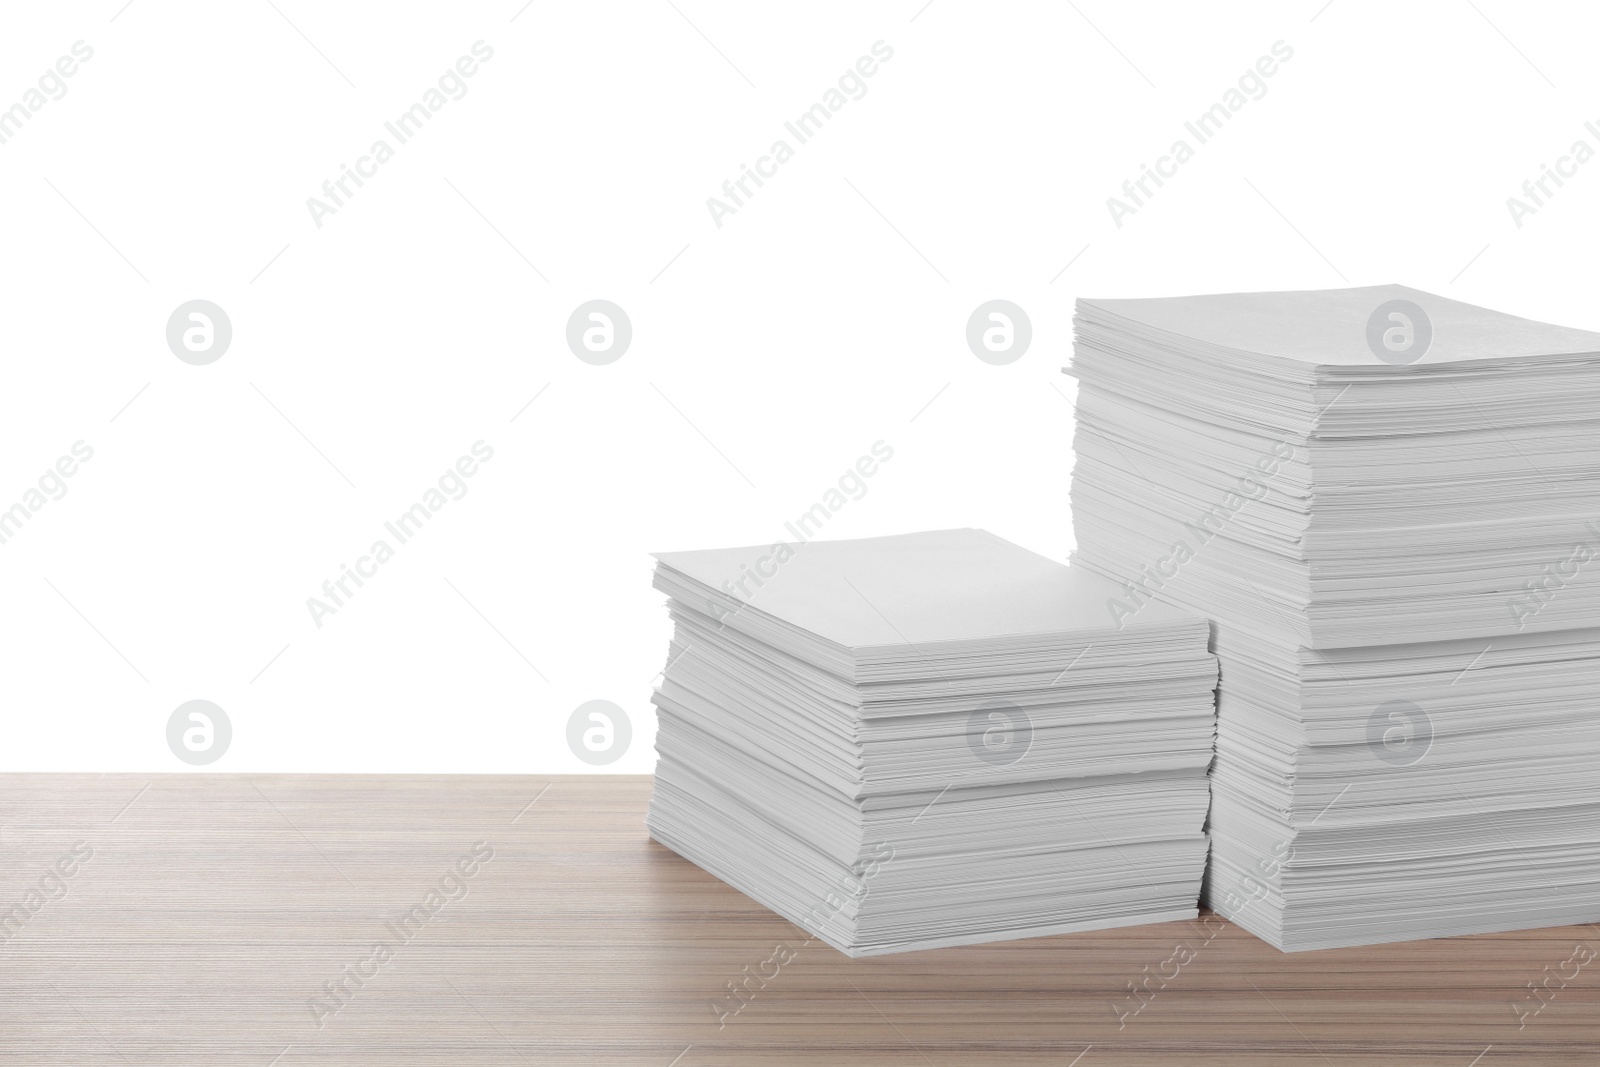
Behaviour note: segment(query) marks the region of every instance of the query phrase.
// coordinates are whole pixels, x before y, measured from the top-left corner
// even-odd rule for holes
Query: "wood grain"
[[[0,1065],[368,1065],[587,1064],[694,1067],[753,1063],[915,1065],[1407,1065],[1593,1064],[1600,1061],[1600,961],[1571,964],[1576,945],[1600,951],[1600,932],[1588,926],[1286,956],[1218,918],[851,962],[645,837],[648,777],[242,776],[0,775],[0,921],[17,905],[0,946]],[[307,1005],[351,966],[373,972],[336,1011],[320,1015]],[[735,1015],[727,983],[775,971]],[[418,906],[424,915],[404,942],[384,925]],[[458,865],[482,842],[494,853],[465,877]],[[1135,1016],[1130,984],[1159,974]],[[66,878],[56,863],[90,848]],[[388,962],[372,962],[374,944],[393,942]],[[1560,974],[1550,979],[1542,1002],[1524,984]],[[1521,1025],[1514,1006],[1538,1007]]]

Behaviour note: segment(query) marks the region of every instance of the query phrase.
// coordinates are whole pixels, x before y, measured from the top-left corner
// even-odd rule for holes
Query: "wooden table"
[[[851,961],[646,838],[643,825],[648,777],[192,776],[8,775],[0,784],[0,1065],[365,1065],[572,1064],[698,1067],[711,1064],[1052,1065],[1537,1065],[1600,1063],[1600,961],[1572,964],[1575,946],[1600,947],[1600,931],[1586,926],[1287,956],[1218,919]],[[732,1000],[728,985],[748,974],[772,976],[747,982],[754,996]],[[1548,991],[1535,1001],[1527,985],[1544,980]],[[1130,988],[1152,976],[1141,999]]]

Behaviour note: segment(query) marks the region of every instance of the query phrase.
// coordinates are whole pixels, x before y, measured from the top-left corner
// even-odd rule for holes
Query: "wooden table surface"
[[[851,961],[646,838],[647,777],[0,775],[0,1065],[385,1065],[572,1064],[697,1067],[711,1064],[1056,1065],[1534,1065],[1600,1064],[1600,931],[1587,926],[1286,956],[1219,918]],[[749,975],[753,997],[732,999],[728,985]]]

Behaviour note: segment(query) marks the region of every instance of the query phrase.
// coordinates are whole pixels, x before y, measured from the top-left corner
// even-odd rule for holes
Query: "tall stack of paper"
[[[1078,302],[1073,373],[1080,380],[1072,496],[1078,548],[1073,561],[1124,583],[1104,608],[1107,618],[1131,626],[1160,601],[1210,616],[1221,670],[1207,903],[1283,949],[1319,948],[1600,919],[1600,629],[1600,334],[1533,322],[1396,286],[1344,290]]]
[[[647,824],[652,837],[850,956],[858,956],[1194,917],[1205,858],[1206,770],[1213,746],[1215,665],[1203,620],[1166,606],[1153,607],[1119,628],[1103,615],[1113,584],[970,528],[858,540],[660,554],[654,584],[667,595],[676,633],[657,694],[659,760]]]

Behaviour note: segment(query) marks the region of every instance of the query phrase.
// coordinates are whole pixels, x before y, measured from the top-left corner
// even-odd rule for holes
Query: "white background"
[[[1594,265],[1600,161],[1589,163],[1519,229],[1505,202],[1600,120],[1595,17],[1580,3],[1050,3],[740,4],[705,1],[338,5],[107,0],[89,5],[8,5],[0,23],[0,108],[12,105],[79,39],[95,54],[0,150],[4,387],[0,389],[0,509],[15,503],[80,438],[95,455],[0,550],[4,769],[187,771],[166,747],[166,719],[180,702],[202,697],[227,709],[235,737],[212,771],[579,772],[564,726],[580,702],[608,698],[633,718],[633,747],[606,771],[647,772],[653,765],[650,683],[663,664],[669,627],[650,581],[649,551],[772,542],[879,439],[895,454],[825,529],[830,538],[974,524],[1062,560],[1073,545],[1067,500],[1073,384],[1064,376],[1073,298],[1399,283],[1536,318],[1600,329]],[[468,487],[319,630],[305,605],[479,439],[495,450]],[[482,39],[494,57],[319,230],[305,203]],[[1294,57],[1121,229],[1105,205],[1281,39]],[[880,39],[894,56],[737,214],[714,225],[705,201],[761,154]],[[590,298],[612,299],[632,317],[633,346],[609,367],[581,363],[564,344],[567,316]],[[1014,300],[1032,317],[1032,348],[1008,367],[980,363],[964,343],[967,316],[990,298]],[[208,367],[179,362],[164,340],[172,309],[198,297],[223,306],[235,331],[230,350]]]

